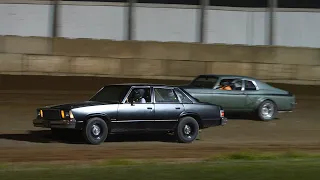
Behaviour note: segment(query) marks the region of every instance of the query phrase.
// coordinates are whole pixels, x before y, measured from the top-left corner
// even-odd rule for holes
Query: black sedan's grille
[[[43,118],[47,120],[57,120],[61,119],[61,115],[59,110],[43,110]]]

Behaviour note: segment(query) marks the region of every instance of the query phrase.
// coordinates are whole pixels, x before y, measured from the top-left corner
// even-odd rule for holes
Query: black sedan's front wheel
[[[103,119],[96,117],[89,119],[86,124],[86,125],[83,130],[83,135],[87,143],[91,144],[96,145],[100,144],[105,141],[108,135],[108,126],[106,122]]]
[[[189,117],[184,117],[180,120],[176,129],[176,135],[179,142],[184,143],[189,143],[195,140],[197,137],[199,133],[199,125],[197,121],[193,118],[188,116]]]

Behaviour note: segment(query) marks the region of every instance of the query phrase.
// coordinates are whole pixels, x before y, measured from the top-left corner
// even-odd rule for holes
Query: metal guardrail
[[[41,4],[52,5],[51,8],[52,17],[51,20],[51,37],[59,37],[59,33],[58,28],[60,12],[59,10],[61,5],[77,5],[100,6],[126,6],[126,13],[125,17],[126,21],[126,33],[125,35],[127,40],[130,40],[134,39],[134,35],[133,30],[135,22],[134,15],[134,9],[137,7],[151,7],[182,8],[190,8],[194,9],[196,8],[201,9],[197,15],[197,38],[199,43],[204,43],[205,39],[205,35],[204,30],[206,26],[206,10],[216,10],[239,11],[251,11],[267,12],[269,20],[268,27],[266,35],[267,45],[274,45],[275,27],[274,20],[276,17],[276,12],[302,12],[320,12],[320,9],[299,9],[277,8],[278,0],[268,0],[269,8],[247,8],[229,7],[225,7],[209,6],[209,0],[199,0],[201,1],[200,5],[185,5],[163,4],[154,4],[136,3],[136,0],[130,0],[126,3],[106,2],[94,2],[72,1],[50,0],[0,0],[0,4]]]
[[[197,19],[199,23],[196,24],[198,24],[197,31],[197,38],[199,43],[203,43],[205,39],[204,34],[204,29],[206,25],[206,10],[208,6],[209,2],[208,0],[201,0],[201,5],[197,6],[200,8],[200,12]],[[131,40],[134,39],[133,28],[134,21],[133,14],[136,3],[136,0],[128,0],[127,6],[128,6],[126,14],[127,24],[127,40]],[[268,38],[266,39],[269,39],[268,45],[273,45],[274,30],[274,26],[273,19],[275,18],[274,11],[275,6],[276,8],[277,0],[269,0],[269,17],[270,19],[269,23]],[[59,33],[57,27],[59,16],[59,7],[63,1],[59,0],[53,0],[52,13],[53,11],[52,26],[52,37],[58,37]]]

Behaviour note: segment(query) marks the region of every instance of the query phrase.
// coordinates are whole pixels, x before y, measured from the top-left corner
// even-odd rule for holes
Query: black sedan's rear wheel
[[[277,107],[275,103],[269,100],[266,100],[262,102],[259,106],[257,110],[257,114],[260,120],[267,121],[272,120],[277,117],[278,112]]]
[[[86,124],[86,125],[83,130],[83,135],[87,143],[91,144],[96,145],[100,144],[105,141],[108,135],[108,126],[106,122],[103,119],[96,117],[89,119]]]
[[[193,118],[188,116],[189,117],[184,117],[180,120],[176,129],[176,133],[175,133],[177,137],[177,140],[182,143],[189,143],[195,140],[197,137],[199,133],[199,125],[197,121]]]

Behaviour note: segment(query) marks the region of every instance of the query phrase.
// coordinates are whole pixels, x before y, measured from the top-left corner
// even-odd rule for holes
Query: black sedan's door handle
[[[147,107],[147,109],[152,109],[152,107]]]

